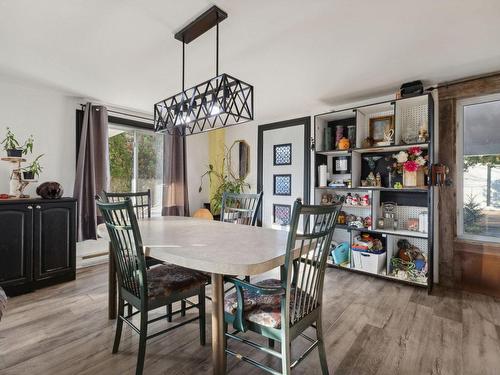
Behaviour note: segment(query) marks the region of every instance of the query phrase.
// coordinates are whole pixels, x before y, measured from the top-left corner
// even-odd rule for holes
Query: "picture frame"
[[[373,140],[373,146],[386,146],[390,145],[394,143],[394,138],[395,128],[394,115],[387,115],[383,116],[374,117],[369,119],[369,132],[370,136]]]

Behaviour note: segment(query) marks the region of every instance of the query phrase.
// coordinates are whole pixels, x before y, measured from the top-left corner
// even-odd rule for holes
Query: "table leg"
[[[110,320],[116,319],[117,313],[117,289],[116,272],[114,256],[113,256],[111,248],[111,243],[109,243],[109,261],[108,265],[109,269],[108,294],[108,315]]]
[[[225,337],[224,322],[224,292],[223,275],[213,273],[211,277],[212,283],[212,347],[213,369],[213,375],[221,375],[226,373]]]

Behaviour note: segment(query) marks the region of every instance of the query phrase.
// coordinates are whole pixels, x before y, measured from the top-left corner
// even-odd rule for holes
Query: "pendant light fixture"
[[[182,92],[156,103],[154,107],[154,124],[156,132],[184,136],[240,124],[254,119],[253,102],[253,86],[225,73],[219,74],[219,23],[227,17],[227,13],[217,7],[213,6],[181,30],[175,34],[175,39],[182,41]],[[216,73],[215,77],[188,89],[184,88],[185,78],[185,46],[210,29],[216,26]]]

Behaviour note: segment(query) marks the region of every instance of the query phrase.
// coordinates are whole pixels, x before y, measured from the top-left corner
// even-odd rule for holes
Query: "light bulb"
[[[211,109],[211,115],[218,115],[221,111],[221,110],[218,104],[216,103],[214,103]]]

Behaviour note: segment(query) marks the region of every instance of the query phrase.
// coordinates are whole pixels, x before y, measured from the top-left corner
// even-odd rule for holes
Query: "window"
[[[110,189],[113,192],[134,192],[151,190],[152,208],[152,216],[157,216],[161,215],[162,197],[163,173],[163,136],[155,134],[151,131],[138,130],[113,124],[109,124],[110,178],[111,176]]]
[[[500,94],[470,99],[458,102],[457,115],[459,122],[457,142],[457,160],[458,180],[457,189],[458,209],[457,222],[458,235],[463,238],[484,241],[500,242]]]

